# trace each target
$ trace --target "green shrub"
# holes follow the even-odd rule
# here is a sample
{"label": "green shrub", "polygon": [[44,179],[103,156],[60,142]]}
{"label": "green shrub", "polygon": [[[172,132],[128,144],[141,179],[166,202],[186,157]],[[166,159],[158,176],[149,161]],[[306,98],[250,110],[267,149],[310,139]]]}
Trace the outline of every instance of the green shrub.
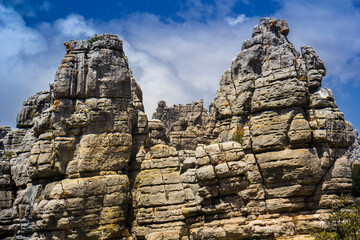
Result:
{"label": "green shrub", "polygon": [[349,198],[342,196],[340,200],[332,209],[328,220],[326,221],[328,228],[322,231],[317,233],[312,233],[316,240],[360,240],[360,203],[349,199]]}
{"label": "green shrub", "polygon": [[360,165],[353,165],[351,170],[352,172],[353,187],[352,188],[352,196],[355,197],[360,197]]}
{"label": "green shrub", "polygon": [[88,39],[88,42],[93,43],[99,40],[105,39],[104,38],[104,36],[103,35],[99,35],[95,34],[93,37]]}

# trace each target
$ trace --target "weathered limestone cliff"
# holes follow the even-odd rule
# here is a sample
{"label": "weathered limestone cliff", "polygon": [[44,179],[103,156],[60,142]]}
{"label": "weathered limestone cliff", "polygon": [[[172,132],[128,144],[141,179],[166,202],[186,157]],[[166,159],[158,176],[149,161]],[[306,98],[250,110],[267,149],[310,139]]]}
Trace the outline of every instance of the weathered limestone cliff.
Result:
{"label": "weathered limestone cliff", "polygon": [[302,47],[300,54],[287,39],[289,28],[284,20],[265,18],[254,28],[252,37],[244,42],[242,49],[222,78],[214,101],[207,112],[202,101],[169,107],[161,100],[153,120],[148,120],[143,108],[141,89],[133,77],[122,48],[122,43],[115,35],[104,35],[95,41],[73,41],[65,43],[67,52],[49,89],[27,99],[17,117],[17,129],[0,127],[0,238],[5,239],[198,239],[268,239],[306,233],[311,229],[323,228],[331,206],[341,193],[348,193],[352,187],[348,148],[354,141],[351,124],[345,121],[336,104],[330,89],[321,88],[321,81],[326,72],[324,64],[311,47]]}

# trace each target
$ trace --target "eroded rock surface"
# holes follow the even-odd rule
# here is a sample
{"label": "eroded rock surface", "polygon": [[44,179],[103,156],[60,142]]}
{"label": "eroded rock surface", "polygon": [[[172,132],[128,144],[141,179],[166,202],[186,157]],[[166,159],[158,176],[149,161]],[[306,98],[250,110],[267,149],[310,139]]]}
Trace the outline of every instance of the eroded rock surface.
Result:
{"label": "eroded rock surface", "polygon": [[95,41],[73,41],[65,43],[67,52],[49,89],[27,99],[17,117],[18,129],[0,127],[0,238],[5,239],[198,239],[269,239],[307,233],[312,229],[323,228],[331,206],[341,193],[348,193],[352,187],[348,148],[354,141],[351,124],[345,121],[336,104],[330,89],[321,88],[321,81],[326,72],[324,64],[311,47],[302,47],[300,54],[287,38],[289,27],[284,20],[265,18],[254,28],[252,37],[244,42],[242,49],[222,78],[214,101],[206,111],[202,101],[169,107],[161,100],[153,120],[148,120],[144,112],[141,89],[133,77],[122,48],[122,43],[115,35],[102,35]]}

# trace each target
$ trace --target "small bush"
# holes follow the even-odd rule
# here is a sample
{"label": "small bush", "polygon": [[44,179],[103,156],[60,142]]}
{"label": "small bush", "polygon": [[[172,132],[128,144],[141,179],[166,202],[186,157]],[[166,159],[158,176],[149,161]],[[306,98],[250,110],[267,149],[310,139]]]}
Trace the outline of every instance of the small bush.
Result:
{"label": "small bush", "polygon": [[249,185],[253,184],[252,183],[251,179],[249,178],[247,173],[246,173],[241,177],[244,178],[246,180]]}
{"label": "small bush", "polygon": [[349,199],[349,198],[342,196],[339,202],[335,204],[330,214],[329,218],[326,222],[329,228],[317,233],[312,233],[316,240],[356,240],[360,239],[360,203]]}
{"label": "small bush", "polygon": [[243,139],[244,132],[243,128],[239,127],[237,127],[237,128],[233,134],[231,140],[237,142],[241,143],[242,141],[242,137]]}
{"label": "small bush", "polygon": [[12,152],[6,152],[4,155],[5,158],[9,158],[10,159],[14,157],[14,153]]}
{"label": "small bush", "polygon": [[105,39],[104,38],[104,36],[95,34],[93,37],[88,40],[88,42],[93,43],[99,40]]}

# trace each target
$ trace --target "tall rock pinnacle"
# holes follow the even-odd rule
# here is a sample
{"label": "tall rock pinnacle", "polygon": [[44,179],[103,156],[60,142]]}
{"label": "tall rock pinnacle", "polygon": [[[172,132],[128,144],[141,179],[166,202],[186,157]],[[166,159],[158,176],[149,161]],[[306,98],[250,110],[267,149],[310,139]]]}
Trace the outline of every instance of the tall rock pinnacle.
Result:
{"label": "tall rock pinnacle", "polygon": [[[248,174],[253,183],[248,189],[257,193],[254,197],[248,194],[247,199],[252,206],[261,211],[271,213],[282,213],[287,214],[298,211],[313,211],[320,208],[331,206],[333,199],[337,199],[337,194],[350,192],[351,186],[351,175],[348,160],[348,153],[347,149],[353,141],[352,125],[344,120],[344,116],[337,107],[331,89],[320,88],[322,79],[326,72],[323,62],[311,47],[305,46],[301,47],[301,55],[287,38],[289,30],[288,25],[285,21],[272,18],[263,18],[258,25],[254,27],[252,37],[243,43],[242,50],[236,57],[231,65],[231,69],[226,71],[221,78],[219,89],[216,94],[215,101],[220,123],[219,142],[231,140],[237,137],[244,148],[246,161],[250,166]],[[308,220],[317,221],[308,214]]]}
{"label": "tall rock pinnacle", "polygon": [[[27,141],[23,139],[23,143],[26,147],[9,158],[23,167],[19,170],[17,165],[11,167],[13,177],[21,179],[14,183],[18,189],[14,196],[5,192],[11,201],[12,196],[17,198],[12,205],[18,210],[12,213],[13,221],[9,221],[0,228],[3,235],[9,232],[12,237],[14,230],[24,238],[41,239],[54,239],[55,235],[61,239],[95,239],[118,238],[126,232],[126,224],[130,199],[130,184],[128,173],[133,153],[141,146],[147,135],[147,118],[143,111],[141,90],[135,81],[122,48],[122,43],[115,35],[104,35],[95,41],[71,41],[65,43],[67,52],[56,73],[55,80],[50,90],[39,93],[28,99],[18,115],[18,126],[27,129],[31,138]],[[13,139],[24,138],[19,134],[14,134]]]}

